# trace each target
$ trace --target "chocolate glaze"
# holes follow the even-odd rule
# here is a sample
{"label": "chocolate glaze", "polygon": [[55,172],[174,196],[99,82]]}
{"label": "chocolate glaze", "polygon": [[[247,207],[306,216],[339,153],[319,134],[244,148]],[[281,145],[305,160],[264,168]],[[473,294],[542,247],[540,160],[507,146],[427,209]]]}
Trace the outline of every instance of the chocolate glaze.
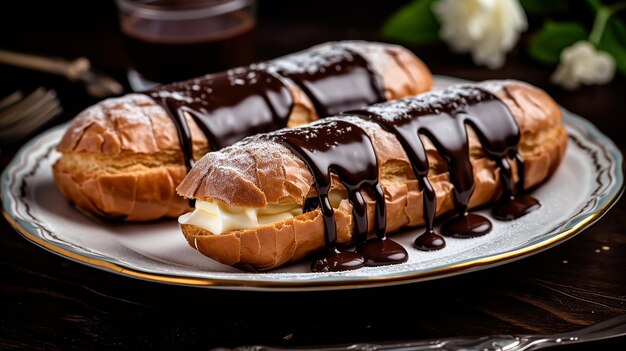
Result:
{"label": "chocolate glaze", "polygon": [[[428,178],[430,167],[422,137],[428,138],[446,162],[449,179],[453,186],[454,215],[441,225],[441,234],[456,238],[468,238],[483,235],[492,230],[492,224],[488,219],[475,213],[468,213],[469,201],[475,186],[472,165],[470,161],[468,127],[475,133],[482,145],[484,153],[495,161],[500,170],[503,186],[502,197],[494,209],[495,217],[510,220],[538,208],[538,202],[530,197],[522,194],[524,179],[524,162],[518,152],[518,145],[521,137],[517,123],[506,105],[493,94],[476,86],[457,86],[444,91],[425,94],[411,98],[378,104],[359,110],[355,110],[296,129],[285,129],[260,136],[283,144],[305,163],[312,175],[317,197],[305,200],[304,212],[320,208],[323,217],[326,243],[326,252],[312,263],[312,270],[317,272],[354,269],[367,265],[372,266],[405,262],[408,258],[405,248],[385,237],[386,210],[384,194],[378,181],[378,163],[372,141],[363,128],[367,120],[375,123],[396,136],[407,155],[424,196],[424,210],[425,232],[416,238],[414,245],[419,250],[437,250],[446,245],[443,237],[435,232],[433,226],[436,209],[436,194]],[[352,205],[355,235],[357,246],[356,252],[338,250],[334,208],[330,202],[331,174],[335,174],[348,192],[348,199]],[[375,239],[367,241],[368,224],[367,207],[361,192],[369,189],[376,204]],[[516,189],[513,178],[511,159],[517,164],[519,181]]]}
{"label": "chocolate glaze", "polygon": [[[312,271],[322,271],[354,269],[363,265],[365,254],[368,263],[378,265],[406,261],[408,255],[402,247],[385,238],[386,214],[384,194],[378,180],[378,164],[375,151],[369,136],[358,124],[363,122],[357,118],[330,118],[305,127],[294,129],[284,129],[264,136],[283,144],[305,162],[312,176],[317,196],[315,201],[308,200],[305,206],[305,211],[312,210],[316,204],[319,207],[323,216],[327,253],[312,263]],[[357,253],[337,250],[337,234],[333,208],[329,199],[329,192],[331,188],[331,174],[335,174],[346,189],[352,208],[356,242],[359,247]],[[365,189],[371,192],[376,203],[375,231],[380,242],[371,245],[367,242],[368,224],[367,206],[361,191]]]}
{"label": "chocolate glaze", "polygon": [[365,259],[365,265],[370,266],[376,266],[394,264],[406,262],[408,259],[408,253],[400,244],[386,237],[370,240],[358,246],[357,247],[357,252],[361,254]]}
{"label": "chocolate glaze", "polygon": [[444,236],[458,238],[470,238],[484,235],[490,232],[492,228],[491,222],[483,216],[472,213],[457,214],[457,215],[443,223],[440,230]]}
{"label": "chocolate glaze", "polygon": [[357,269],[363,267],[365,263],[364,257],[359,253],[351,251],[341,251],[336,248],[327,248],[326,252],[318,258],[313,261],[311,265],[311,270],[314,272],[333,272]]}
{"label": "chocolate glaze", "polygon": [[251,66],[245,69],[236,69],[199,78],[158,87],[146,93],[164,107],[176,125],[188,170],[193,166],[192,143],[190,131],[186,118],[192,118],[207,138],[212,150],[217,150],[238,141],[248,135],[272,131],[286,126],[293,102],[290,92],[279,77],[269,72],[262,66]]}
{"label": "chocolate glaze", "polygon": [[315,105],[318,115],[323,117],[348,109],[361,107],[384,100],[384,90],[381,79],[371,68],[368,61],[354,50],[354,44],[344,42],[320,45],[305,51],[266,62],[193,79],[161,86],[145,92],[164,108],[175,124],[188,171],[193,166],[192,141],[187,118],[192,118],[208,139],[211,149],[215,151],[238,141],[250,135],[272,131],[286,127],[294,103],[289,88],[290,83],[301,87]]}
{"label": "chocolate glaze", "polygon": [[425,251],[430,251],[442,249],[447,245],[443,237],[435,233],[432,227],[426,229],[426,231],[417,237],[414,242],[414,247],[420,250]]}
{"label": "chocolate glaze", "polygon": [[385,101],[384,86],[381,78],[372,69],[368,61],[356,52],[352,44],[343,42],[331,45],[322,50],[314,50],[297,53],[271,61],[270,67],[277,73],[290,79],[304,91],[313,103],[319,116],[330,116],[350,109],[362,107],[380,102]]}
{"label": "chocolate glaze", "polygon": [[492,216],[498,220],[507,221],[513,220],[523,216],[541,207],[541,205],[538,200],[531,196],[526,194],[521,194],[509,198],[505,198],[497,202],[492,209]]}
{"label": "chocolate glaze", "polygon": [[[453,196],[456,215],[441,227],[442,234],[454,237],[472,237],[487,234],[492,226],[488,219],[480,215],[467,213],[470,197],[474,189],[473,169],[470,161],[467,125],[475,132],[488,156],[496,161],[502,169],[505,191],[503,196],[508,202],[513,201],[513,184],[511,168],[507,158],[515,158],[518,164],[520,183],[519,189],[523,189],[524,173],[523,161],[517,151],[520,136],[519,127],[505,104],[491,93],[477,87],[466,86],[452,88],[445,91],[426,94],[413,98],[392,101],[372,106],[368,108],[349,112],[376,122],[389,132],[394,134],[402,145],[412,165],[413,171],[424,194],[424,219],[426,226],[426,231],[415,240],[414,247],[423,250],[433,250],[445,247],[445,240],[433,230],[436,205],[436,195],[427,177],[429,170],[429,164],[421,136],[428,138],[433,144],[447,163],[450,181],[454,185]],[[519,206],[502,205],[498,209],[503,213],[513,216],[527,213],[536,207],[527,206],[522,210],[518,210]]]}
{"label": "chocolate glaze", "polygon": [[531,196],[521,193],[523,189],[524,169],[522,155],[516,154],[516,162],[518,167],[521,181],[518,182],[517,193],[516,193],[510,164],[504,160],[499,163],[503,186],[503,194],[501,198],[492,208],[492,216],[499,220],[508,221],[516,219],[525,215],[537,209],[541,206],[537,200]]}
{"label": "chocolate glaze", "polygon": [[[507,106],[494,95],[475,86],[466,86],[385,103],[349,112],[357,117],[331,118],[299,129],[283,129],[263,136],[282,143],[303,160],[311,172],[318,197],[306,200],[305,212],[319,207],[323,216],[327,251],[322,257],[313,262],[312,271],[329,271],[353,269],[368,265],[378,265],[405,262],[409,256],[402,246],[386,238],[385,228],[386,214],[384,194],[378,180],[378,166],[375,151],[368,135],[359,125],[361,119],[369,119],[396,136],[407,154],[424,197],[423,203],[426,231],[415,240],[414,246],[421,250],[435,250],[445,247],[445,239],[432,229],[436,210],[436,194],[428,179],[429,165],[421,136],[429,139],[446,162],[450,181],[453,185],[453,198],[456,215],[441,226],[441,233],[447,236],[463,238],[484,235],[492,229],[489,220],[477,214],[468,214],[469,200],[475,188],[466,127],[470,127],[478,137],[486,154],[499,165],[503,182],[503,196],[494,209],[494,217],[506,220],[517,218],[539,207],[538,201],[526,196],[518,196],[524,185],[524,164],[517,149],[520,138],[519,129]],[[286,126],[294,103],[287,84],[296,84],[310,97],[320,117],[384,100],[384,92],[381,80],[371,69],[368,62],[348,45],[333,44],[317,47],[309,51],[288,56],[268,62],[183,82],[158,87],[145,93],[164,107],[176,125],[187,168],[193,167],[192,141],[187,118],[192,118],[207,137],[213,150],[227,146],[249,135],[278,129]],[[341,251],[337,248],[337,237],[334,210],[328,197],[331,184],[331,172],[337,176],[348,192],[348,199],[352,205],[357,252]],[[368,224],[366,203],[361,192],[365,187],[372,193],[376,206],[375,231],[378,239],[367,241]],[[515,160],[520,178],[516,193],[509,159]]]}

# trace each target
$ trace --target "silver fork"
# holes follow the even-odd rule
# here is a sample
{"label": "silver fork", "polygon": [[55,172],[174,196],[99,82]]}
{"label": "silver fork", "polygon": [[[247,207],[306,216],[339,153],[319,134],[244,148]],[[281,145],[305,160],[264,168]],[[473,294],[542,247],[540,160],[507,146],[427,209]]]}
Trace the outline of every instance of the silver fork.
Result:
{"label": "silver fork", "polygon": [[15,92],[6,97],[0,99],[0,144],[7,144],[24,138],[55,117],[59,115],[62,111],[56,92],[41,87],[26,96],[20,91]]}
{"label": "silver fork", "polygon": [[112,78],[99,72],[94,71],[89,60],[83,57],[78,58],[72,61],[62,59],[46,57],[9,51],[0,49],[0,63],[16,66],[28,69],[36,70],[53,74],[61,75],[72,81],[80,81],[84,83],[87,91],[90,95],[96,98],[103,98],[108,96],[121,94],[123,91],[123,86]]}
{"label": "silver fork", "polygon": [[241,351],[283,351],[288,350],[311,351],[431,351],[532,351],[550,349],[562,346],[596,342],[626,336],[626,315],[621,315],[588,327],[568,332],[548,335],[500,335],[463,338],[452,338],[435,340],[413,341],[394,343],[369,343],[319,347],[308,347],[289,348],[266,346],[261,345],[236,347],[232,349],[224,348],[216,348],[212,351],[224,351],[228,350]]}

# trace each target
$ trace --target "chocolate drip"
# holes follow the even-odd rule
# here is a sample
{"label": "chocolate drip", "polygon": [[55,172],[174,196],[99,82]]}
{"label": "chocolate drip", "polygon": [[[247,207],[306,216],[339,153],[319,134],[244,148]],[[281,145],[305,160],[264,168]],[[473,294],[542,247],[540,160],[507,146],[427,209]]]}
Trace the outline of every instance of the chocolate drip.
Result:
{"label": "chocolate drip", "polygon": [[[520,138],[519,129],[507,106],[494,95],[476,87],[466,86],[380,104],[352,112],[356,117],[330,118],[299,129],[284,129],[261,136],[282,143],[304,161],[312,174],[318,197],[306,200],[304,211],[311,211],[319,207],[323,216],[327,253],[311,265],[313,271],[333,271],[359,268],[364,265],[375,265],[405,262],[408,257],[405,249],[385,236],[386,215],[384,194],[378,180],[378,166],[375,151],[368,135],[360,126],[363,118],[371,120],[395,135],[406,152],[423,195],[425,232],[415,240],[414,246],[421,250],[435,250],[445,247],[445,239],[433,230],[436,207],[436,193],[428,178],[430,169],[422,137],[428,138],[446,161],[450,181],[453,185],[453,198],[456,215],[441,226],[441,233],[447,236],[464,238],[483,235],[491,230],[491,223],[485,217],[467,213],[474,186],[473,170],[470,160],[467,127],[472,129],[482,144],[485,154],[496,162],[500,169],[503,185],[502,197],[494,209],[494,217],[505,220],[517,218],[539,207],[539,202],[521,193],[524,182],[524,163],[517,149]],[[261,133],[285,127],[293,106],[293,101],[287,84],[294,83],[307,93],[321,116],[383,100],[384,91],[379,77],[372,72],[367,61],[346,45],[320,46],[311,51],[292,55],[270,62],[156,88],[145,93],[164,107],[176,125],[187,168],[193,167],[192,141],[187,119],[192,118],[209,140],[214,150],[227,146],[251,134]],[[334,210],[329,199],[331,173],[335,174],[347,190],[352,209],[357,251],[353,252],[338,250]],[[367,207],[361,191],[365,189],[372,192],[376,207],[375,231],[378,238],[367,241],[368,226]],[[519,180],[516,192],[510,160],[516,161]]]}
{"label": "chocolate drip", "polygon": [[395,264],[406,262],[408,259],[408,253],[401,245],[385,236],[370,240],[357,246],[357,252],[361,254],[365,259],[365,264],[368,266],[377,266]]}
{"label": "chocolate drip", "polygon": [[492,207],[492,214],[494,218],[505,221],[513,220],[523,216],[537,209],[542,205],[534,198],[528,195],[522,194],[523,188],[524,172],[523,159],[518,153],[515,158],[519,172],[518,173],[521,180],[518,182],[517,193],[515,191],[515,186],[513,180],[512,171],[510,165],[505,161],[500,162],[501,175],[503,182],[503,194],[500,200]]}
{"label": "chocolate drip", "polygon": [[[441,233],[447,237],[466,238],[483,235],[491,231],[492,225],[488,219],[475,213],[468,213],[469,201],[475,187],[469,147],[468,128],[473,131],[481,143],[485,154],[499,166],[503,187],[502,197],[494,209],[494,217],[508,220],[517,218],[539,207],[538,202],[528,195],[519,195],[523,189],[525,170],[523,159],[518,152],[518,145],[521,137],[518,125],[506,105],[493,94],[474,86],[459,86],[440,92],[426,94],[413,98],[384,103],[345,113],[341,118],[331,118],[306,127],[272,133],[270,137],[285,145],[305,162],[313,176],[317,197],[308,199],[303,209],[307,212],[320,207],[323,216],[327,248],[326,255],[312,263],[312,271],[332,271],[358,268],[365,264],[376,265],[404,262],[408,259],[405,248],[385,237],[385,208],[384,197],[378,181],[378,166],[374,148],[369,137],[358,124],[359,118],[372,121],[395,135],[406,152],[423,194],[425,232],[416,238],[414,246],[421,250],[435,250],[445,247],[445,239],[433,230],[436,207],[436,194],[428,178],[430,167],[422,137],[428,138],[446,162],[450,181],[453,185],[454,216],[443,223]],[[348,198],[352,205],[357,244],[357,252],[339,251],[336,244],[336,227],[333,208],[328,197],[331,184],[331,173],[335,173],[348,191]],[[377,239],[367,241],[367,208],[361,193],[364,187],[373,191],[376,204],[376,227]],[[519,179],[516,192],[510,160],[516,161]]]}
{"label": "chocolate drip", "polygon": [[436,205],[436,194],[430,182],[427,177],[429,170],[429,165],[425,149],[419,137],[420,127],[416,118],[411,113],[412,109],[410,100],[406,99],[370,107],[364,110],[351,111],[351,112],[369,119],[377,123],[386,130],[395,135],[406,152],[421,189],[423,189],[423,204],[424,218],[426,226],[426,232],[416,240],[415,246],[424,250],[435,250],[445,247],[445,241],[439,235],[434,232],[433,227]]}
{"label": "chocolate drip", "polygon": [[457,213],[457,215],[444,223],[441,227],[441,232],[444,236],[463,239],[466,238],[470,238],[484,235],[490,232],[492,228],[492,224],[486,217],[472,213],[462,213],[464,214]]}
{"label": "chocolate drip", "polygon": [[313,103],[319,116],[323,117],[333,115],[349,109],[364,107],[371,104],[385,101],[384,86],[381,78],[371,68],[369,62],[346,43],[334,43],[321,49],[293,54],[273,61],[269,66],[279,74],[290,79],[304,91]]}
{"label": "chocolate drip", "polygon": [[236,69],[191,80],[158,87],[146,93],[164,107],[175,123],[183,150],[187,167],[192,166],[192,143],[187,118],[192,118],[208,139],[212,150],[223,148],[252,134],[272,131],[286,126],[293,102],[290,92],[279,77],[266,71],[263,66],[252,67],[245,69]]}
{"label": "chocolate drip", "polygon": [[380,77],[373,71],[365,58],[356,53],[348,43],[333,43],[315,47],[309,50],[276,59],[268,62],[235,69],[190,80],[161,86],[145,92],[164,108],[175,124],[188,171],[193,165],[193,151],[190,129],[186,119],[192,118],[207,138],[213,152],[251,135],[268,132],[286,127],[294,104],[289,88],[289,82],[301,87],[315,105],[318,115],[324,117],[346,109],[357,108],[384,100],[384,90]]}
{"label": "chocolate drip", "polygon": [[436,205],[436,195],[428,179],[429,165],[421,136],[428,138],[433,144],[447,163],[450,182],[454,185],[453,197],[456,216],[444,223],[441,229],[442,234],[453,237],[472,237],[487,234],[492,227],[488,219],[480,215],[467,213],[470,197],[474,190],[473,170],[470,160],[467,126],[471,127],[480,141],[486,154],[500,165],[505,190],[499,208],[500,212],[513,216],[527,213],[537,207],[523,205],[531,202],[526,197],[515,199],[513,195],[513,181],[509,158],[515,158],[518,164],[520,183],[519,189],[523,189],[524,175],[524,165],[517,149],[520,138],[519,127],[505,104],[494,95],[476,87],[467,86],[452,88],[442,92],[426,94],[413,98],[384,103],[361,110],[351,112],[376,122],[396,136],[406,152],[424,196],[424,218],[426,226],[426,231],[415,240],[414,247],[423,250],[441,249],[445,244],[445,240],[433,230]]}
{"label": "chocolate drip", "polygon": [[[368,254],[367,263],[374,265],[406,261],[408,255],[404,249],[385,237],[386,213],[384,194],[378,180],[378,164],[374,148],[368,134],[357,124],[361,121],[355,118],[351,121],[347,118],[342,119],[330,118],[302,128],[281,130],[266,136],[283,144],[304,161],[312,175],[317,196],[315,200],[307,200],[305,211],[311,210],[314,205],[318,205],[323,216],[327,253],[312,263],[312,271],[334,271],[360,268],[365,263],[365,258],[360,254]],[[337,234],[333,208],[329,199],[332,172],[336,175],[348,192],[348,198],[352,206],[356,243],[364,250],[357,250],[358,253],[347,251],[339,251],[337,247]],[[379,243],[370,245],[367,241],[368,225],[367,206],[361,191],[365,189],[370,190],[376,202],[375,230]]]}
{"label": "chocolate drip", "polygon": [[531,196],[526,194],[512,196],[508,199],[501,200],[494,205],[492,212],[493,217],[499,220],[506,221],[514,220],[527,214],[541,207],[541,205],[538,200]]}

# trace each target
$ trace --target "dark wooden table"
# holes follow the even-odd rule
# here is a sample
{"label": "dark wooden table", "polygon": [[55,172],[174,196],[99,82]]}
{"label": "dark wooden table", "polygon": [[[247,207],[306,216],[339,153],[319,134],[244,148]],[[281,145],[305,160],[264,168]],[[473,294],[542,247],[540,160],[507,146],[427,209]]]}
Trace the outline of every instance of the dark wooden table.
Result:
{"label": "dark wooden table", "polygon": [[[94,269],[51,254],[23,239],[4,219],[0,219],[0,349],[207,349],[212,347],[262,344],[287,347],[406,340],[499,334],[555,333],[583,327],[626,313],[626,205],[621,201],[598,223],[573,239],[542,253],[496,268],[441,280],[390,287],[328,292],[266,293],[199,289],[145,282]],[[80,2],[68,1],[68,5],[48,4],[34,12],[25,7],[0,14],[0,34],[0,47],[70,57],[85,55],[98,67],[122,80],[128,60],[116,24],[115,9],[109,1]],[[415,49],[435,73],[470,79],[507,78],[522,79],[546,89],[561,105],[590,120],[617,143],[622,150],[626,145],[623,134],[626,116],[626,81],[622,76],[606,86],[587,87],[571,94],[548,83],[551,69],[532,63],[522,51],[514,52],[503,69],[492,71],[474,66],[467,55],[451,55],[443,45]],[[366,10],[351,1],[326,12],[316,6],[306,13],[291,10],[288,1],[262,2],[259,7],[260,20],[257,41],[260,58],[268,58],[332,39],[376,39],[376,30],[394,5],[388,4]],[[79,111],[95,102],[80,87],[57,78],[7,67],[0,67],[0,93],[43,85],[58,90],[65,113],[51,124],[69,120]],[[2,146],[0,153],[0,169],[4,168],[21,145]],[[626,343],[625,339],[619,339],[581,349],[615,349]],[[86,15],[94,11],[101,15],[97,18]]]}

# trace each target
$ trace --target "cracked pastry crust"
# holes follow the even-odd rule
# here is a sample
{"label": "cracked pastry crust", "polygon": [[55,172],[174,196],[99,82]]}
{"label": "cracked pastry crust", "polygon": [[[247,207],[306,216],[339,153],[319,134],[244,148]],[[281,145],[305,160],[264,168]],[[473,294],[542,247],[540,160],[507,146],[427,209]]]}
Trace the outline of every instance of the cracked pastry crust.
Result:
{"label": "cracked pastry crust", "polygon": [[[181,196],[228,206],[260,208],[275,204],[295,204],[302,206],[306,198],[315,195],[312,177],[306,165],[283,145],[277,142],[253,139],[238,143],[230,147],[205,155],[192,170],[177,189]],[[182,224],[182,231],[190,245],[205,255],[224,264],[251,267],[258,270],[269,270],[290,262],[300,260],[324,247],[324,227],[321,211],[317,209],[290,219],[249,229],[237,230],[217,235],[194,225]],[[525,83],[514,81],[488,81],[478,85],[497,95],[510,109],[520,128],[521,138],[519,150],[525,162],[526,170],[524,188],[538,186],[553,174],[563,158],[567,144],[567,132],[560,122],[562,117],[559,107],[552,98],[543,91]],[[364,122],[364,129],[371,139],[378,158],[380,183],[383,187],[387,209],[387,232],[393,232],[403,227],[423,224],[423,202],[422,195],[405,152],[395,137],[372,122]],[[501,193],[499,168],[486,156],[476,135],[469,129],[470,156],[474,174],[475,188],[469,203],[471,208],[493,202]],[[432,144],[426,138],[424,142],[430,166],[428,177],[436,192],[437,200],[436,216],[453,210],[452,185],[448,179],[447,164]],[[335,211],[338,243],[349,243],[352,237],[352,212],[343,185],[334,180],[331,191],[343,192],[343,199]],[[374,201],[365,194],[368,206],[369,231],[373,232],[374,212]],[[513,163],[514,177],[517,181],[517,170]]]}
{"label": "cracked pastry crust", "polygon": [[[147,221],[167,217],[175,217],[189,210],[187,201],[177,195],[175,189],[185,176],[186,172],[175,126],[164,109],[147,96],[139,94],[131,94],[124,96],[105,100],[85,110],[74,119],[57,147],[62,156],[53,166],[54,179],[62,194],[79,208],[99,216],[122,219],[128,221]],[[432,76],[427,67],[411,52],[399,46],[379,43],[359,42],[349,42],[350,47],[366,58],[375,72],[382,77],[386,99],[396,99],[428,91],[432,84]],[[318,119],[312,103],[304,92],[293,84],[288,84],[294,103],[287,127],[293,127]],[[188,118],[193,142],[194,159],[198,159],[210,150],[207,139],[192,119]]]}

